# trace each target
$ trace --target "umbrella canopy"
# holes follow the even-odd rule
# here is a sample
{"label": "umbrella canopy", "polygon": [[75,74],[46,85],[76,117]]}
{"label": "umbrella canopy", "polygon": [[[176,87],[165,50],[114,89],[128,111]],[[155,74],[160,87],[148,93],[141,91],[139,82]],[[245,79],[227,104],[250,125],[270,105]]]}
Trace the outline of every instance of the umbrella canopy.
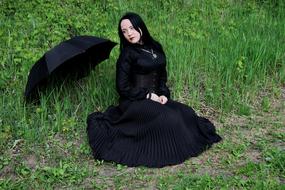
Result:
{"label": "umbrella canopy", "polygon": [[109,55],[112,49],[117,43],[111,41],[107,39],[100,38],[93,36],[78,36],[62,42],[44,54],[33,66],[30,72],[28,77],[28,81],[26,85],[25,93],[25,97],[28,98],[36,97],[37,92],[40,87],[46,86],[48,82],[51,78],[62,79],[68,76],[72,76],[77,78],[81,78],[87,75],[90,71],[93,68],[99,63],[109,58]]}

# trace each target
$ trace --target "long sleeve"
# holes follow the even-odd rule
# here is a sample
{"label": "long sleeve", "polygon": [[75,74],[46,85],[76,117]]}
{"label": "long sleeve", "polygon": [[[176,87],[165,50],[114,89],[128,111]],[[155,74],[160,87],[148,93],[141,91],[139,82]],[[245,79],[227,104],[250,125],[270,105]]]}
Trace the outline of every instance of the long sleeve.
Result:
{"label": "long sleeve", "polygon": [[167,73],[165,65],[161,70],[160,72],[159,87],[158,92],[159,90],[158,94],[159,93],[158,95],[163,95],[167,97],[169,100],[170,96],[170,91],[166,84],[167,80]]}
{"label": "long sleeve", "polygon": [[121,97],[131,100],[136,100],[145,99],[148,92],[148,90],[147,89],[139,88],[132,87],[131,80],[131,58],[129,54],[131,52],[127,52],[125,49],[120,55],[116,65],[116,85],[117,91]]}

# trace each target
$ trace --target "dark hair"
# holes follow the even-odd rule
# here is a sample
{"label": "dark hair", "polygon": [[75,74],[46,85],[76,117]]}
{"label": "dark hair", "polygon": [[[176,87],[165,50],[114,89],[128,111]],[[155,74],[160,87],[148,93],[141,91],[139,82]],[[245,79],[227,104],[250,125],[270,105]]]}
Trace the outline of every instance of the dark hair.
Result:
{"label": "dark hair", "polygon": [[127,12],[129,13],[125,13],[120,20],[118,26],[118,32],[120,39],[120,50],[121,52],[123,48],[131,45],[125,38],[121,29],[121,24],[122,20],[127,19],[129,19],[133,26],[135,30],[141,33],[142,42],[146,45],[148,45],[152,46],[158,50],[162,52],[163,52],[162,48],[160,44],[160,43],[153,39],[148,30],[144,22],[141,17],[137,14],[132,12]]}

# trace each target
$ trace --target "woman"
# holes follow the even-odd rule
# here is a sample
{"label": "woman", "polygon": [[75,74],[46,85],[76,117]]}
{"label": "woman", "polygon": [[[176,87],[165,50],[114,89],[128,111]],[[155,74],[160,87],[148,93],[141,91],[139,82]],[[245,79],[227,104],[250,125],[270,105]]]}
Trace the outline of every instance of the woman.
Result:
{"label": "woman", "polygon": [[196,115],[192,108],[170,99],[170,93],[167,85],[166,60],[164,52],[160,44],[151,37],[146,26],[140,16],[134,13],[127,13],[120,19],[118,29],[120,40],[120,55],[117,61],[116,70],[116,86],[120,99],[118,106],[110,106],[104,113],[98,112],[94,112],[88,116],[87,125],[88,123],[87,131],[90,145],[93,151],[93,154],[96,159],[101,159],[132,166],[162,167],[168,165],[172,165],[181,163],[190,157],[198,155],[213,144],[220,141],[221,137],[215,133],[215,128],[209,120]]}

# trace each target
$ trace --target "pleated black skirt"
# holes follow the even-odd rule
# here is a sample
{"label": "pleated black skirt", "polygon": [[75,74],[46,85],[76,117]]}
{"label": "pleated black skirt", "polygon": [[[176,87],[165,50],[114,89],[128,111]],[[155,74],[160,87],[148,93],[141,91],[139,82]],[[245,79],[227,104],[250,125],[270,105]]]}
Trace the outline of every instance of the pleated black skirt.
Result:
{"label": "pleated black skirt", "polygon": [[132,167],[133,166],[160,167],[177,164],[181,163],[187,159],[198,155],[208,148],[214,143],[218,142],[222,139],[216,132],[213,124],[208,119],[198,116],[191,107],[169,99],[165,105],[146,99],[145,100],[133,101],[124,100],[117,106],[111,106],[103,113],[99,112],[95,112],[89,115],[87,121],[87,131],[89,142],[93,152],[94,158],[102,160],[111,161]]}

